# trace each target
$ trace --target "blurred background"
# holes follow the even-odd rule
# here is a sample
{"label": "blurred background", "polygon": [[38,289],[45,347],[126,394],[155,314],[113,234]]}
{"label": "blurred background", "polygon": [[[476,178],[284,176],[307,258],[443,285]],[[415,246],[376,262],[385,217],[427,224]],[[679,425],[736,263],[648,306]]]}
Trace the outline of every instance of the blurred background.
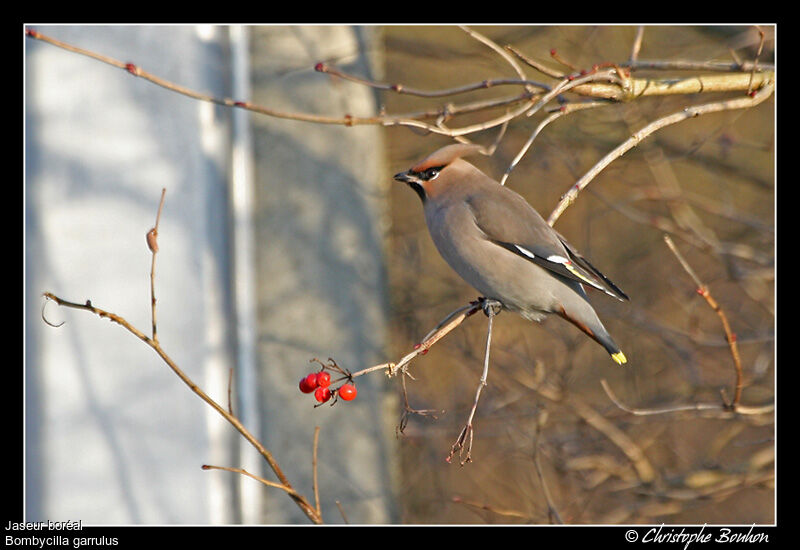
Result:
{"label": "blurred background", "polygon": [[[400,434],[405,400],[400,382],[377,373],[357,378],[358,399],[318,408],[296,389],[312,358],[333,359],[352,371],[401,357],[448,313],[478,296],[440,258],[429,238],[417,195],[390,178],[451,139],[408,128],[317,124],[256,114],[189,99],[87,57],[27,38],[25,42],[25,520],[82,520],[87,524],[308,523],[286,495],[233,473],[200,470],[202,464],[238,466],[274,479],[236,433],[177,379],[151,350],[118,326],[88,314],[43,303],[43,291],[116,312],[149,333],[149,254],[143,238],[154,222],[162,187],[167,188],[156,268],[159,338],[167,353],[214,398],[232,408],[271,451],[299,493],[312,497],[311,454],[314,427],[320,426],[318,471],[323,519],[328,523],[391,524],[762,524],[775,522],[774,415],[687,411],[635,416],[616,405],[600,384],[602,380],[627,407],[646,409],[715,402],[734,393],[735,369],[720,321],[663,240],[668,233],[722,308],[735,331],[744,373],[743,405],[760,406],[774,402],[775,103],[772,97],[752,109],[709,114],[662,129],[600,173],[554,226],[632,299],[624,304],[592,292],[591,302],[630,362],[622,369],[576,328],[556,317],[536,326],[506,312],[494,324],[490,373],[477,411],[471,464],[444,461],[467,417],[482,370],[487,318],[476,314],[412,364],[406,387],[409,406],[432,414],[411,416]],[[160,26],[32,26],[41,33],[119,60],[196,91],[242,99],[285,111],[335,116],[413,113],[517,94],[517,87],[500,86],[442,98],[426,98],[376,89],[313,70],[320,61],[363,78],[432,91],[516,74],[501,56],[456,26],[278,27]],[[647,123],[684,108],[740,95],[711,93],[646,98],[570,114],[548,125],[506,181],[546,218],[567,190],[607,153]],[[549,55],[552,49],[577,69],[629,59],[637,30],[634,26],[496,26],[475,30],[560,71],[568,70]],[[646,26],[638,58],[661,61],[774,61],[775,29],[755,26]],[[470,160],[498,180],[545,115],[513,120],[493,155]],[[454,127],[485,120],[504,111],[482,111],[447,122]],[[674,77],[708,72],[636,70],[634,76]],[[469,137],[488,146],[498,135],[496,128]],[[528,78],[553,85],[555,80],[526,66]]]}

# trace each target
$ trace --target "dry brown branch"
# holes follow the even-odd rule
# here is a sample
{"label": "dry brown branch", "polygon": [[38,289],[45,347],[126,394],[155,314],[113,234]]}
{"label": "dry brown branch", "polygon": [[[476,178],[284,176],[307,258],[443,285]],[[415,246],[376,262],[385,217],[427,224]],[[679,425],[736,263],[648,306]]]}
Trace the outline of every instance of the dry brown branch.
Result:
{"label": "dry brown branch", "polygon": [[291,496],[302,498],[292,487],[278,483],[273,482],[251,473],[241,468],[211,465],[204,464],[200,467],[205,470],[221,470],[240,474],[251,478],[269,487],[280,489],[286,492]]}
{"label": "dry brown branch", "polygon": [[[549,123],[571,112],[654,95],[731,91],[753,92],[751,96],[691,107],[648,124],[608,154],[563,196],[548,220],[552,226],[579,194],[605,167],[660,129],[702,114],[756,106],[774,92],[774,67],[759,62],[764,42],[764,32],[754,61],[729,63],[681,61],[639,61],[644,27],[638,27],[627,63],[606,63],[583,72],[553,52],[551,57],[575,74],[566,74],[528,58],[510,46],[500,49],[493,41],[464,26],[463,30],[501,55],[517,73],[518,78],[489,79],[439,90],[427,90],[366,80],[321,63],[314,67],[317,71],[383,91],[429,98],[438,98],[497,87],[517,86],[526,90],[516,95],[441,107],[406,114],[359,117],[347,115],[337,117],[279,111],[245,101],[214,97],[191,90],[148,73],[142,68],[75,47],[30,30],[25,32],[29,37],[108,64],[174,92],[199,100],[285,119],[322,124],[404,126],[466,141],[468,135],[500,126],[499,137],[485,152],[491,155],[511,120],[541,112],[547,113],[502,177],[502,185]],[[673,251],[697,285],[698,291],[720,317],[733,358],[737,376],[732,403],[701,403],[649,409],[627,407],[614,395],[605,379],[600,382],[609,399],[621,410],[639,416],[679,412],[696,412],[716,418],[773,413],[774,405],[744,406],[739,403],[743,387],[742,369],[735,336],[718,304],[666,238]],[[636,441],[589,406],[537,380],[535,390],[541,396],[560,403],[619,448],[633,467],[622,461],[617,468],[625,473],[624,481],[630,485],[654,481],[658,475],[644,452],[646,445]],[[151,277],[152,337],[147,337],[118,316],[87,304],[67,302],[48,292],[44,297],[64,306],[88,311],[121,325],[153,348],[190,388],[224,417],[264,456],[259,446],[246,435],[232,411],[229,380],[227,413],[183,375],[162,351],[157,337],[154,280],[158,222],[164,198],[163,192],[156,224],[147,237],[152,255]],[[349,379],[382,369],[390,377],[400,372],[405,405],[399,431],[403,430],[410,414],[430,414],[433,410],[415,410],[409,406],[405,377],[412,362],[482,307],[477,301],[453,311],[422,339],[421,343],[396,363],[381,363],[356,372],[343,371]],[[203,466],[238,473],[287,492],[313,522],[322,522],[317,479],[317,458],[319,427],[314,434],[312,466],[314,506],[287,484],[272,482],[236,468]],[[710,244],[677,226],[671,219],[648,216],[654,226],[666,228],[695,245],[708,251]],[[457,115],[500,108],[508,110],[481,122],[450,128],[447,124]],[[552,520],[561,522],[541,470],[539,439],[542,424],[538,423],[534,461]],[[689,70],[719,73],[677,78],[639,78],[635,71],[654,70]],[[558,82],[553,86],[528,79],[519,65],[506,51]],[[737,243],[714,243],[713,250],[753,257],[758,251]],[[512,517],[531,519],[518,512],[457,500],[464,504]],[[595,102],[577,103],[567,101],[567,93],[603,99]],[[674,513],[674,508],[638,512],[645,516]],[[490,335],[486,343],[484,378],[489,356]],[[482,386],[478,387],[470,419],[474,414]],[[347,519],[340,503],[335,501],[346,523]],[[462,446],[468,434],[462,432]],[[563,102],[554,109],[553,101]]]}
{"label": "dry brown branch", "polygon": [[163,349],[160,344],[139,330],[122,317],[118,315],[94,306],[88,301],[83,304],[65,300],[49,292],[45,292],[43,296],[61,306],[90,312],[102,318],[106,318],[120,325],[153,349],[172,370],[190,389],[224,418],[253,446],[266,461],[280,481],[277,485],[287,492],[311,521],[315,523],[322,523],[321,518],[316,511],[304,497],[295,491],[272,455],[255,436],[251,434],[238,418],[230,413],[209,396],[186,375]]}
{"label": "dry brown branch", "polygon": [[[51,300],[61,306],[89,312],[118,324],[138,338],[155,351],[177,376],[198,396],[231,424],[262,456],[279,479],[280,483],[269,482],[242,470],[219,467],[214,468],[240,472],[271,486],[277,487],[287,492],[299,507],[313,523],[321,523],[322,519],[318,511],[301,495],[293,488],[275,459],[262,443],[251,433],[231,411],[224,408],[201,389],[177,364],[166,352],[156,338],[155,307],[155,297],[151,294],[153,336],[149,337],[131,324],[122,316],[94,306],[89,299],[83,304],[65,300],[48,291],[43,294],[47,300]],[[155,257],[157,250],[157,229],[164,202],[165,191],[163,189],[155,226],[148,233],[147,243],[153,254],[153,261],[151,265],[151,293],[153,288]]]}
{"label": "dry brown branch", "polygon": [[[27,27],[26,36],[125,70],[132,75],[193,99],[246,110],[274,117],[313,123],[351,126],[364,125],[405,126],[455,138],[503,125],[524,113],[530,116],[557,95],[570,89],[579,94],[600,98],[624,100],[647,95],[742,90],[762,87],[775,79],[772,72],[699,76],[677,81],[670,79],[661,80],[621,78],[625,73],[615,64],[613,70],[600,70],[597,65],[585,75],[565,77],[556,71],[546,71],[551,76],[560,75],[564,80],[556,86],[557,92],[551,91],[531,109],[529,103],[534,96],[533,88],[546,89],[546,85],[525,79],[522,70],[506,52],[489,39],[470,29],[464,28],[470,35],[486,44],[501,55],[522,77],[517,81],[485,81],[438,92],[425,92],[398,85],[383,85],[337,71],[321,63],[316,66],[317,71],[333,73],[342,78],[381,89],[430,97],[435,97],[502,84],[522,85],[526,87],[526,93],[514,97],[473,103],[466,105],[402,115],[386,115],[359,117],[348,114],[339,117],[283,111],[231,98],[221,98],[195,91],[152,74],[133,63],[125,62],[63,42]],[[522,105],[490,120],[458,128],[446,128],[441,125],[422,122],[423,118],[437,117],[446,118],[455,114],[484,110],[502,105],[510,106],[520,102]],[[540,71],[544,68],[510,46],[505,46],[507,50]],[[658,68],[651,61],[648,68]]]}
{"label": "dry brown branch", "polygon": [[461,504],[479,510],[484,510],[496,514],[504,516],[522,519],[527,521],[531,521],[531,517],[517,510],[506,508],[500,508],[491,505],[470,500],[457,496],[451,498],[451,501],[456,504]]}
{"label": "dry brown branch", "polygon": [[[132,75],[146,80],[169,90],[194,99],[234,108],[240,108],[272,117],[321,124],[352,126],[367,125],[402,126],[416,128],[445,136],[456,137],[499,126],[521,114],[528,108],[529,93],[517,97],[477,102],[461,107],[446,110],[428,111],[406,115],[386,115],[359,117],[348,114],[341,116],[330,116],[284,111],[226,97],[222,98],[195,91],[152,74],[133,63],[122,61],[62,42],[32,29],[26,29],[27,37],[45,42],[71,52],[83,55],[126,71]],[[472,112],[502,105],[512,105],[524,101],[523,107],[485,122],[458,129],[447,129],[435,124],[423,123],[422,118],[447,115],[456,112]]]}
{"label": "dry brown branch", "polygon": [[556,207],[547,219],[548,223],[553,226],[560,216],[576,199],[578,195],[591,181],[598,174],[612,162],[636,146],[643,140],[664,127],[692,118],[706,114],[729,110],[753,107],[770,97],[774,89],[774,82],[770,81],[754,94],[728,100],[704,104],[692,107],[687,107],[676,113],[657,119],[635,133],[628,139],[613,150],[597,163],[564,194]]}
{"label": "dry brown branch", "polygon": [[402,358],[396,363],[391,362],[375,365],[356,372],[351,375],[353,378],[360,376],[379,370],[386,370],[387,376],[394,376],[399,371],[407,375],[407,368],[411,361],[419,355],[424,355],[437,342],[458,326],[466,319],[481,309],[483,298],[479,299],[465,306],[460,307],[449,314],[432,330],[423,338],[422,342],[416,345],[413,351]]}
{"label": "dry brown branch", "polygon": [[581,103],[570,103],[563,105],[543,120],[537,127],[521,149],[509,165],[500,180],[500,184],[504,185],[511,172],[521,160],[527,152],[536,138],[546,126],[555,120],[570,113],[598,107],[608,105],[608,103],[602,102],[583,102]]}
{"label": "dry brown branch", "polygon": [[[621,101],[650,96],[681,95],[698,93],[750,91],[764,86],[775,79],[774,71],[764,66],[764,72],[755,73],[755,63],[745,64],[717,64],[705,62],[680,62],[634,61],[629,63],[611,64],[617,73],[621,73],[620,69],[693,70],[726,71],[727,74],[698,75],[682,78],[633,78],[629,76],[622,78],[624,85],[589,81],[585,81],[572,87],[570,91],[583,96]],[[576,73],[568,75],[553,69],[527,56],[508,44],[505,48],[513,53],[527,64],[551,77],[573,81],[584,74],[597,72],[599,65],[590,70],[579,72],[569,65]]]}
{"label": "dry brown branch", "polygon": [[[511,56],[492,40],[480,33],[466,26],[460,26],[461,29],[477,40],[489,47],[501,56],[512,67],[519,77],[521,81],[527,81],[527,77],[522,69],[516,61]],[[530,93],[534,93],[534,86],[528,83],[525,84],[526,90]]]}
{"label": "dry brown branch", "polygon": [[622,403],[612,391],[607,381],[603,379],[601,384],[609,399],[619,408],[624,411],[637,416],[644,416],[683,412],[710,412],[714,417],[722,419],[733,418],[737,415],[754,415],[771,414],[774,410],[774,404],[768,404],[760,406],[752,406],[738,405],[734,411],[730,407],[723,403],[702,403],[679,405],[657,408],[647,408],[647,409],[631,407]]}
{"label": "dry brown branch", "polygon": [[656,479],[656,472],[640,447],[629,437],[610,421],[579,399],[573,396],[567,397],[559,390],[549,385],[538,383],[529,387],[541,396],[555,403],[560,403],[568,407],[589,425],[602,434],[622,451],[632,464],[640,481],[644,483],[650,483]]}
{"label": "dry brown branch", "polygon": [[498,78],[485,80],[456,87],[438,90],[424,90],[407,86],[401,83],[386,83],[367,79],[346,73],[327,63],[318,63],[315,67],[316,71],[324,73],[379,90],[426,98],[437,98],[451,96],[478,90],[492,88],[499,86],[524,86],[535,87],[545,91],[550,89],[549,85],[535,81],[526,79]]}
{"label": "dry brown branch", "polygon": [[735,391],[733,401],[726,405],[735,411],[739,404],[743,387],[743,374],[741,361],[736,340],[736,334],[732,331],[726,315],[722,309],[710,293],[707,286],[702,282],[688,263],[680,253],[668,235],[664,235],[664,239],[666,243],[684,269],[694,281],[697,291],[717,314],[721,320],[727,341],[730,347],[736,373]]}

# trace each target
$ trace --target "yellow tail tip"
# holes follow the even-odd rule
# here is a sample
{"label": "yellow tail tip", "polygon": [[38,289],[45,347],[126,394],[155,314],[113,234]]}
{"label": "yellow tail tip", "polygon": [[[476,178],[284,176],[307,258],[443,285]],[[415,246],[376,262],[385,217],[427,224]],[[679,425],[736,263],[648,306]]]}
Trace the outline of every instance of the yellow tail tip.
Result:
{"label": "yellow tail tip", "polygon": [[621,365],[624,364],[628,361],[627,360],[623,352],[619,350],[619,352],[612,354],[611,353],[611,357],[617,364]]}

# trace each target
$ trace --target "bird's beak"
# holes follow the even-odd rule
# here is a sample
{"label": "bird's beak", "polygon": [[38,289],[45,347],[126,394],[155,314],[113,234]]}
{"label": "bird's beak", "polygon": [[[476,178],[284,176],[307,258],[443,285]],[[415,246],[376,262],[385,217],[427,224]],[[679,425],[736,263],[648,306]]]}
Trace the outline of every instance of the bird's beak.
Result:
{"label": "bird's beak", "polygon": [[411,175],[410,176],[409,171],[404,171],[406,172],[401,172],[393,176],[393,179],[399,181],[406,183],[411,183],[409,182],[415,181]]}
{"label": "bird's beak", "polygon": [[394,180],[396,180],[407,184],[411,189],[413,189],[424,203],[426,200],[426,194],[423,183],[411,170],[394,174]]}

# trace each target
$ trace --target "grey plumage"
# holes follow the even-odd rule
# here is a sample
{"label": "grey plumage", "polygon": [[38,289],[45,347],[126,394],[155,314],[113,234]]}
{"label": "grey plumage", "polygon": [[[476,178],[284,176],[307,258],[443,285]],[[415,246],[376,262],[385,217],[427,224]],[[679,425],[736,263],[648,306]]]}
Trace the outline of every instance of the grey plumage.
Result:
{"label": "grey plumage", "polygon": [[555,313],[571,322],[604,347],[616,363],[626,363],[625,356],[608,333],[589,302],[582,284],[588,284],[620,300],[629,299],[622,291],[588,262],[517,193],[493,180],[461,157],[478,151],[477,145],[448,145],[430,155],[409,170],[395,175],[395,179],[407,183],[422,198],[426,222],[432,239],[443,258],[462,278],[486,297],[501,302],[505,308],[533,321],[540,321],[548,314]]}

